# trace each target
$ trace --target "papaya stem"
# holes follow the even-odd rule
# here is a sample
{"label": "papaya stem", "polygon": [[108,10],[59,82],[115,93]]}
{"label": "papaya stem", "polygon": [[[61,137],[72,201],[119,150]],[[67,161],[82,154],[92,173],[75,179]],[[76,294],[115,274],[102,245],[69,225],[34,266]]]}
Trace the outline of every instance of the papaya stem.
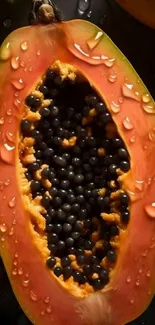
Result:
{"label": "papaya stem", "polygon": [[32,7],[31,12],[29,18],[29,22],[31,25],[44,24],[48,24],[52,23],[61,22],[63,19],[62,14],[61,12],[53,2],[54,1],[48,0],[32,0]]}

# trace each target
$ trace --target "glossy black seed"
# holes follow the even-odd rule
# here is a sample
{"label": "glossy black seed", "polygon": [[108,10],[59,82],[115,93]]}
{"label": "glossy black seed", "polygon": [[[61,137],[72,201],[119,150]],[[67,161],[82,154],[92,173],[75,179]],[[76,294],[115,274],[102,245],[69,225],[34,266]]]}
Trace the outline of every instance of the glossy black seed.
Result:
{"label": "glossy black seed", "polygon": [[40,150],[36,150],[35,155],[35,156],[37,159],[42,158],[42,151]]}
{"label": "glossy black seed", "polygon": [[67,179],[70,181],[74,180],[75,175],[74,171],[68,171],[67,175]]}
{"label": "glossy black seed", "polygon": [[57,251],[57,248],[55,244],[49,244],[48,247],[52,254],[53,255],[55,255]]}
{"label": "glossy black seed", "polygon": [[60,137],[54,137],[52,141],[53,143],[54,148],[55,147],[59,147],[60,146],[62,141]]}
{"label": "glossy black seed", "polygon": [[67,197],[67,202],[72,205],[76,200],[75,196],[73,195],[75,194],[68,194]]}
{"label": "glossy black seed", "polygon": [[111,226],[110,230],[110,234],[111,236],[115,236],[119,235],[119,228],[117,226],[113,225],[114,226]]}
{"label": "glossy black seed", "polygon": [[53,156],[54,152],[55,151],[51,148],[47,148],[43,151],[43,155],[45,158],[49,158]]}
{"label": "glossy black seed", "polygon": [[60,183],[60,187],[65,190],[69,188],[70,184],[71,183],[67,180],[62,180]]}
{"label": "glossy black seed", "polygon": [[87,204],[86,202],[85,207],[87,211],[87,213],[90,213],[92,210],[92,208],[90,204],[88,202]]}
{"label": "glossy black seed", "polygon": [[42,107],[39,112],[42,117],[48,117],[50,114],[50,109],[46,107]]}
{"label": "glossy black seed", "polygon": [[48,87],[44,85],[41,85],[39,88],[39,90],[42,94],[47,95],[48,93]]}
{"label": "glossy black seed", "polygon": [[110,249],[107,253],[107,258],[108,258],[111,263],[112,261],[112,263],[116,261],[117,256],[115,251],[111,250]]}
{"label": "glossy black seed", "polygon": [[78,248],[76,251],[76,255],[78,256],[84,254],[84,249],[82,248]]}
{"label": "glossy black seed", "polygon": [[93,179],[93,173],[86,173],[85,176],[85,180],[89,182]]}
{"label": "glossy black seed", "polygon": [[108,169],[109,174],[112,176],[116,175],[117,166],[115,164],[111,164]]}
{"label": "glossy black seed", "polygon": [[72,274],[73,271],[72,270],[71,266],[66,266],[65,268],[64,266],[63,273],[64,279],[68,279]]}
{"label": "glossy black seed", "polygon": [[98,279],[94,279],[93,282],[94,289],[97,290],[102,289],[104,285],[102,281],[100,280],[102,279],[96,278]]}
{"label": "glossy black seed", "polygon": [[48,226],[47,224],[46,231],[48,233],[50,233],[54,231],[54,225],[53,224],[49,224]]}
{"label": "glossy black seed", "polygon": [[89,106],[85,106],[83,110],[83,112],[84,116],[88,116],[91,108]]}
{"label": "glossy black seed", "polygon": [[123,159],[127,160],[129,156],[127,150],[123,148],[120,148],[118,151],[118,156],[122,159]]}
{"label": "glossy black seed", "polygon": [[85,100],[88,106],[89,104],[91,107],[96,106],[96,105],[98,101],[97,97],[94,95],[91,95],[87,96]]}
{"label": "glossy black seed", "polygon": [[54,79],[54,83],[58,86],[62,86],[63,85],[63,81],[61,77],[62,76],[57,75]]}
{"label": "glossy black seed", "polygon": [[71,261],[69,257],[68,256],[64,256],[61,260],[61,264],[63,267],[68,266],[71,264]]}
{"label": "glossy black seed", "polygon": [[123,141],[119,138],[113,138],[112,140],[112,144],[115,149],[119,149],[119,148],[123,147]]}
{"label": "glossy black seed", "polygon": [[47,215],[44,215],[44,217],[46,221],[46,225],[50,224],[51,222],[51,216],[49,214],[45,214]]}
{"label": "glossy black seed", "polygon": [[52,198],[56,196],[58,193],[58,189],[55,187],[51,187],[49,191],[49,193],[52,197]]}
{"label": "glossy black seed", "polygon": [[110,113],[106,112],[102,114],[100,118],[102,123],[105,124],[109,123],[110,121],[111,123],[112,118],[111,120],[111,116]]}
{"label": "glossy black seed", "polygon": [[28,95],[30,96],[27,96],[26,101],[25,101],[27,106],[28,106],[33,109],[34,109],[38,108],[41,104],[41,100],[38,98],[32,95]]}
{"label": "glossy black seed", "polygon": [[83,167],[84,171],[88,173],[92,171],[92,167],[88,164],[83,164]]}
{"label": "glossy black seed", "polygon": [[62,206],[62,210],[66,212],[67,213],[69,213],[71,210],[71,205],[67,203],[64,203]]}
{"label": "glossy black seed", "polygon": [[80,284],[83,284],[88,283],[88,278],[85,276],[87,275],[81,274],[81,277]]}
{"label": "glossy black seed", "polygon": [[98,155],[98,149],[94,147],[95,148],[90,148],[89,153],[91,156],[95,156]]}
{"label": "glossy black seed", "polygon": [[49,214],[51,218],[54,218],[56,214],[55,208],[54,210],[52,206],[50,206],[48,210],[48,214]]}
{"label": "glossy black seed", "polygon": [[77,136],[80,137],[84,137],[86,134],[86,129],[85,128],[81,126],[77,126],[76,131]]}
{"label": "glossy black seed", "polygon": [[81,272],[77,271],[74,271],[73,276],[75,282],[80,282],[81,278]]}
{"label": "glossy black seed", "polygon": [[78,203],[74,203],[72,206],[71,211],[74,213],[78,213],[80,210],[80,205]]}
{"label": "glossy black seed", "polygon": [[48,179],[50,174],[50,169],[47,167],[43,169],[41,173],[41,177],[44,179]]}
{"label": "glossy black seed", "polygon": [[41,186],[40,182],[36,180],[32,180],[31,183],[30,187],[31,185],[31,191],[34,192],[40,191],[41,187]]}
{"label": "glossy black seed", "polygon": [[63,138],[65,135],[65,130],[61,127],[57,129],[56,132],[57,136],[60,136],[58,137]]}
{"label": "glossy black seed", "polygon": [[90,227],[91,229],[92,223],[92,219],[85,219],[84,223],[84,227],[89,229]]}
{"label": "glossy black seed", "polygon": [[99,260],[97,256],[93,255],[92,254],[91,259],[92,264],[98,264],[99,262]]}
{"label": "glossy black seed", "polygon": [[38,145],[39,149],[43,151],[44,150],[47,148],[47,144],[46,143],[42,141],[43,142],[39,142]]}
{"label": "glossy black seed", "polygon": [[62,225],[58,223],[57,222],[54,226],[54,230],[56,234],[60,234],[62,231]]}
{"label": "glossy black seed", "polygon": [[113,162],[113,156],[112,155],[108,155],[104,157],[104,165],[107,166],[111,165]]}
{"label": "glossy black seed", "polygon": [[122,205],[128,205],[129,203],[129,198],[127,194],[123,193],[120,195],[120,198]]}
{"label": "glossy black seed", "polygon": [[80,232],[82,230],[83,226],[80,220],[77,220],[75,223],[74,227],[74,231],[79,231]]}
{"label": "glossy black seed", "polygon": [[[95,186],[96,185],[92,182],[91,182],[87,184],[87,189],[93,191],[91,190],[94,190]],[[92,193],[91,191],[91,196],[92,194]]]}
{"label": "glossy black seed", "polygon": [[93,264],[92,267],[93,272],[98,273],[100,273],[102,269],[100,265],[98,264]]}
{"label": "glossy black seed", "polygon": [[53,158],[53,161],[57,166],[65,168],[67,165],[66,159],[60,156],[55,155]]}
{"label": "glossy black seed", "polygon": [[[69,236],[66,240],[66,244],[69,248],[70,246],[69,253],[70,254],[74,254],[75,253],[75,249],[73,247],[72,247],[74,243],[74,239],[70,237]],[[72,250],[74,249],[74,253]]]}
{"label": "glossy black seed", "polygon": [[56,263],[56,259],[53,257],[49,258],[48,259],[46,262],[46,265],[50,268],[52,269],[55,265]]}
{"label": "glossy black seed", "polygon": [[77,156],[80,156],[81,154],[81,148],[78,146],[74,146],[76,147],[73,147],[72,153]]}
{"label": "glossy black seed", "polygon": [[54,106],[50,108],[50,113],[51,117],[56,118],[54,117],[58,116],[59,112],[59,108],[56,106]]}
{"label": "glossy black seed", "polygon": [[85,266],[84,264],[83,270],[86,275],[90,275],[92,272],[92,270],[91,265],[87,264]]}
{"label": "glossy black seed", "polygon": [[122,214],[122,222],[124,223],[128,223],[129,221],[129,211],[123,211]]}
{"label": "glossy black seed", "polygon": [[58,241],[58,235],[55,233],[51,233],[50,235],[49,233],[48,240],[50,244],[56,244]]}
{"label": "glossy black seed", "polygon": [[56,267],[54,270],[54,274],[58,277],[62,274],[62,269],[60,267]]}
{"label": "glossy black seed", "polygon": [[42,200],[41,198],[41,203],[44,207],[45,209],[49,209],[48,208],[50,204],[50,199],[47,195],[43,195]]}
{"label": "glossy black seed", "polygon": [[67,221],[69,224],[73,225],[75,223],[76,219],[77,218],[73,215],[69,215],[71,216],[68,216]]}
{"label": "glossy black seed", "polygon": [[91,250],[93,247],[93,242],[90,240],[86,240],[84,244],[85,249],[87,250]]}
{"label": "glossy black seed", "polygon": [[46,73],[46,79],[48,82],[54,80],[55,76],[55,72],[50,69],[48,69]]}
{"label": "glossy black seed", "polygon": [[54,207],[57,208],[61,207],[62,203],[62,201],[60,197],[56,196],[52,201]]}
{"label": "glossy black seed", "polygon": [[100,273],[100,278],[104,283],[105,285],[109,280],[109,276],[108,271],[107,271],[103,269],[102,269]]}
{"label": "glossy black seed", "polygon": [[84,176],[81,174],[77,174],[76,176],[75,174],[74,181],[76,184],[81,184],[84,180]]}
{"label": "glossy black seed", "polygon": [[57,174],[58,172],[58,177],[62,179],[65,178],[66,178],[67,174],[67,172],[65,168],[60,168],[59,170],[58,168]]}
{"label": "glossy black seed", "polygon": [[52,98],[54,98],[58,96],[59,92],[60,91],[56,88],[52,88],[51,90],[50,88],[50,94]]}
{"label": "glossy black seed", "polygon": [[70,236],[72,237],[70,238],[73,238],[75,240],[79,239],[80,235],[80,233],[78,232],[72,232]]}
{"label": "glossy black seed", "polygon": [[35,162],[34,162],[30,164],[29,163],[28,168],[29,172],[34,172],[38,170],[40,166],[39,167],[39,163]]}
{"label": "glossy black seed", "polygon": [[97,103],[95,107],[98,114],[103,113],[105,113],[107,111],[105,103],[101,102],[100,102],[98,103]]}
{"label": "glossy black seed", "polygon": [[46,130],[50,128],[50,122],[46,120],[42,119],[39,123],[38,128],[42,130],[44,133],[45,131]]}
{"label": "glossy black seed", "polygon": [[110,203],[110,199],[108,196],[104,196],[106,197],[99,196],[97,200],[97,201],[101,208],[108,208]]}
{"label": "glossy black seed", "polygon": [[57,118],[53,118],[51,122],[52,127],[55,129],[57,129],[60,125],[60,120]]}
{"label": "glossy black seed", "polygon": [[72,163],[74,167],[80,167],[81,166],[81,162],[80,158],[76,157],[72,159]]}
{"label": "glossy black seed", "polygon": [[69,120],[64,120],[62,123],[62,127],[66,128],[67,129],[71,127],[71,121]]}
{"label": "glossy black seed", "polygon": [[66,216],[65,212],[61,209],[58,209],[56,213],[57,219],[61,221],[65,220]]}
{"label": "glossy black seed", "polygon": [[61,189],[59,189],[58,194],[58,195],[63,201],[67,196],[67,192],[65,190]]}
{"label": "glossy black seed", "polygon": [[58,187],[59,185],[59,180],[58,179],[54,177],[53,179],[52,177],[52,184],[54,187]]}
{"label": "glossy black seed", "polygon": [[89,136],[86,140],[87,144],[91,147],[95,147],[96,145],[96,140],[93,136]]}
{"label": "glossy black seed", "polygon": [[121,161],[120,164],[120,166],[119,166],[122,171],[127,172],[130,168],[129,162],[125,161]]}
{"label": "glossy black seed", "polygon": [[77,186],[75,189],[76,194],[79,194],[80,195],[84,193],[84,187],[82,186]]}
{"label": "glossy black seed", "polygon": [[30,130],[31,124],[29,120],[25,119],[21,121],[21,130],[23,133]]}
{"label": "glossy black seed", "polygon": [[32,179],[32,177],[30,173],[28,172],[26,172],[25,175],[28,181],[31,181]]}
{"label": "glossy black seed", "polygon": [[84,191],[84,194],[86,199],[90,198],[91,194],[91,190],[87,189]]}
{"label": "glossy black seed", "polygon": [[89,162],[91,166],[95,166],[97,164],[98,160],[98,158],[94,156],[90,157],[90,158]]}
{"label": "glossy black seed", "polygon": [[79,255],[78,257],[77,255],[77,260],[78,264],[83,265],[85,262],[85,256],[83,255]]}
{"label": "glossy black seed", "polygon": [[84,196],[82,195],[78,195],[76,198],[77,203],[81,204],[80,205],[84,204],[85,200]]}
{"label": "glossy black seed", "polygon": [[58,251],[63,251],[65,248],[65,242],[61,240],[59,240],[57,244],[57,247]]}
{"label": "glossy black seed", "polygon": [[70,223],[64,223],[63,226],[63,231],[66,233],[68,233],[72,231],[72,227]]}
{"label": "glossy black seed", "polygon": [[80,221],[84,220],[87,215],[87,210],[84,208],[80,210],[79,215],[79,220],[82,220]]}

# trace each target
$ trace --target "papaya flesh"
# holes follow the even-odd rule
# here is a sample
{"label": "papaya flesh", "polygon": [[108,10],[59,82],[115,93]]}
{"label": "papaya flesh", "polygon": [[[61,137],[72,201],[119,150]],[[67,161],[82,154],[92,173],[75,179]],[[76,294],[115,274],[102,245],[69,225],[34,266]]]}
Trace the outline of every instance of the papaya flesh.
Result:
{"label": "papaya flesh", "polygon": [[118,2],[120,6],[129,13],[135,18],[139,20],[141,22],[149,27],[154,29],[155,27],[155,18],[154,14],[155,10],[155,1],[153,0],[149,1],[143,0],[142,1],[138,0],[136,2],[133,0],[116,0],[117,4]]}
{"label": "papaya flesh", "polygon": [[[0,52],[0,158],[0,200],[1,204],[0,217],[0,252],[14,292],[22,308],[33,324],[41,325],[56,324],[60,325],[67,324],[83,325],[87,324],[122,325],[134,319],[146,309],[155,292],[155,273],[154,269],[155,255],[155,204],[154,200],[155,180],[154,164],[155,144],[155,104],[148,91],[130,64],[121,52],[115,46],[105,33],[94,25],[84,21],[75,20],[68,22],[54,23],[50,25],[27,27],[18,30],[9,35],[2,45]],[[44,215],[47,205],[32,196],[32,186],[25,176],[27,172],[26,163],[38,163],[32,159],[37,147],[33,137],[25,137],[23,129],[24,119],[34,125],[38,125],[41,116],[39,109],[48,108],[52,102],[43,93],[45,77],[53,71],[57,76],[57,85],[61,86],[62,78],[67,83],[69,79],[73,88],[76,81],[84,85],[85,80],[100,99],[100,103],[106,103],[107,110],[111,115],[110,131],[106,130],[106,137],[112,138],[114,134],[118,134],[130,156],[130,170],[123,172],[119,167],[117,171],[118,179],[113,181],[119,183],[122,191],[129,197],[129,207],[130,216],[127,225],[120,220],[121,214],[104,210],[99,217],[105,219],[108,224],[114,223],[119,229],[119,235],[114,236],[112,254],[116,251],[117,259],[112,261],[106,256],[103,262],[103,271],[108,270],[108,281],[100,288],[96,288],[92,283],[99,283],[98,272],[89,283],[78,283],[72,276],[67,280],[50,270],[46,263],[50,255],[47,239],[46,225]],[[88,125],[88,138],[92,130],[91,123],[94,117],[96,124],[101,119],[100,115],[96,117],[96,110],[94,102],[88,115],[84,117],[83,126]],[[63,141],[64,147],[74,146],[77,139],[73,132],[72,136]],[[105,126],[99,123],[98,127],[105,138]],[[105,154],[104,147],[98,147],[101,156]],[[73,90],[68,90],[67,99]],[[104,195],[104,187],[99,194]],[[120,208],[115,204],[112,209]],[[82,91],[77,88],[79,96]],[[100,131],[98,137],[103,137]],[[46,182],[47,189],[50,182]],[[56,92],[51,94],[56,97]],[[45,200],[47,202],[47,192]]]}

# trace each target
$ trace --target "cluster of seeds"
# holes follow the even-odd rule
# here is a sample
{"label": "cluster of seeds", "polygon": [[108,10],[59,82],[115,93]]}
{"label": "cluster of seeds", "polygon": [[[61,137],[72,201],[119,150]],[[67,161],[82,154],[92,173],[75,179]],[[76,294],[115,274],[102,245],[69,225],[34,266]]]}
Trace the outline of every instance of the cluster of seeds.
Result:
{"label": "cluster of seeds", "polygon": [[[88,284],[96,290],[102,289],[109,280],[109,270],[114,266],[117,256],[117,245],[121,228],[125,228],[129,220],[129,197],[122,191],[118,176],[129,170],[130,166],[128,153],[123,142],[120,138],[104,102],[100,100],[87,82],[80,83],[75,80],[64,79],[52,69],[48,69],[44,82],[34,94],[30,94],[26,99],[26,104],[31,112],[39,112],[41,118],[35,122],[26,118],[21,121],[21,142],[26,138],[34,138],[33,151],[33,161],[28,163],[21,155],[21,162],[27,169],[25,175],[30,184],[32,198],[41,197],[40,205],[47,211],[42,215],[46,220],[46,230],[48,242],[48,247],[52,255],[47,261],[47,265],[54,273],[58,277],[62,276],[65,281],[72,276],[74,281],[81,285]],[[43,106],[43,101],[49,104]],[[40,94],[44,95],[42,100]]]}

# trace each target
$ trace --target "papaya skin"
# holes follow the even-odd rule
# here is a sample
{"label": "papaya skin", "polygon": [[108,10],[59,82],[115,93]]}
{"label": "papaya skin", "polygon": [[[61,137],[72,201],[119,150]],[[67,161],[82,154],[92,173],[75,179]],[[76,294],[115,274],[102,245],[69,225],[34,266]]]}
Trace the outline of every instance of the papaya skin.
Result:
{"label": "papaya skin", "polygon": [[[72,325],[122,325],[138,317],[148,306],[155,292],[155,219],[153,213],[146,214],[146,207],[154,203],[155,181],[154,161],[155,151],[154,131],[155,127],[155,104],[150,95],[150,102],[154,109],[148,114],[143,108],[142,98],[148,91],[128,61],[108,37],[96,26],[84,21],[74,20],[69,22],[53,24],[49,26],[37,26],[22,28],[12,33],[2,44],[0,55],[1,59],[0,64],[0,178],[1,185],[0,198],[0,252],[14,292],[22,308],[33,324],[40,325]],[[129,226],[121,238],[118,260],[109,283],[102,291],[80,298],[72,295],[63,288],[58,281],[46,267],[44,259],[34,241],[34,234],[31,224],[31,216],[22,199],[20,185],[18,154],[18,148],[20,121],[23,116],[24,101],[26,97],[36,85],[48,67],[56,60],[71,64],[81,72],[95,88],[106,103],[117,126],[120,135],[125,142],[131,158],[131,169],[122,179],[122,186],[129,194],[131,201]],[[139,93],[138,100],[122,95],[122,87],[125,82],[131,83],[135,91]],[[111,110],[112,101],[117,103],[121,96],[121,111],[115,115]],[[12,80],[23,80],[24,87],[17,91],[12,84]],[[134,128],[126,129],[123,122],[126,117],[132,122]],[[19,68],[12,69],[12,58],[18,58],[20,63]],[[112,67],[108,67],[104,57],[115,59]],[[113,84],[109,80],[109,75],[114,73],[118,76]],[[22,51],[21,45],[25,42],[27,49]],[[97,34],[99,39],[94,47],[94,39]],[[7,55],[6,48],[10,50],[11,55]],[[6,150],[6,144],[9,144],[10,151]],[[105,56],[94,60],[93,57]],[[82,50],[88,55],[82,55]],[[130,141],[135,137],[135,142]]]}
{"label": "papaya skin", "polygon": [[155,14],[154,16],[155,10],[155,1],[153,0],[148,0],[150,1],[144,0],[135,0],[137,1],[131,0],[116,0],[117,3],[125,10],[132,15],[141,22],[151,28],[155,29]]}

